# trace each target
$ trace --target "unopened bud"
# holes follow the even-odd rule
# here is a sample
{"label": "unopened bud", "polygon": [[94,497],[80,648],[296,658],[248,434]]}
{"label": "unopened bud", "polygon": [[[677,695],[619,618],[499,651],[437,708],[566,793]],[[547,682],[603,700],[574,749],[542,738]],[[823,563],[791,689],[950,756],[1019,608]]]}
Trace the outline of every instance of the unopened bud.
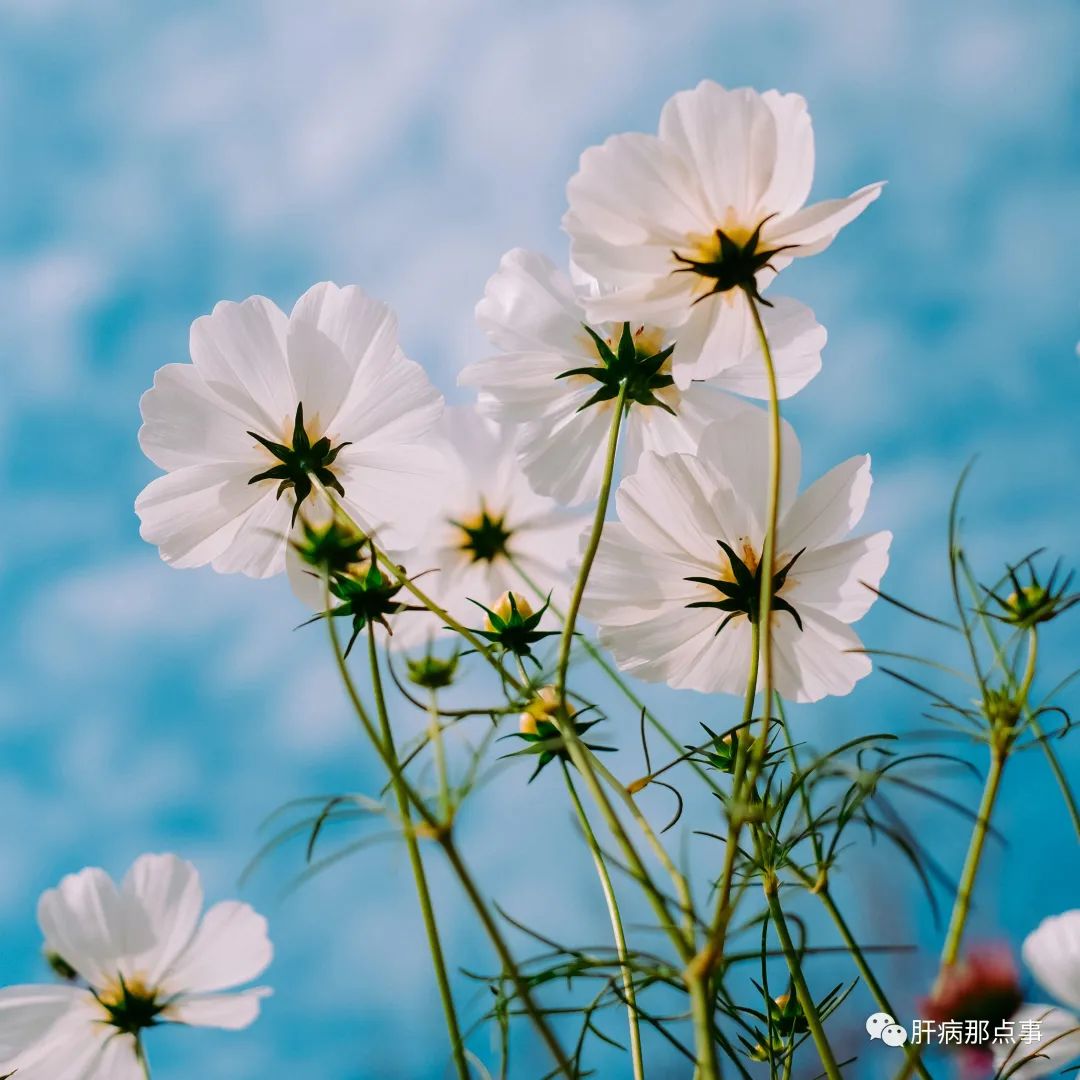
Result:
{"label": "unopened bud", "polygon": [[[505,623],[509,622],[515,610],[522,619],[526,619],[533,614],[533,610],[527,598],[516,592],[507,591],[500,596],[491,609],[494,614]],[[489,616],[485,621],[485,629],[492,631],[497,630]]]}

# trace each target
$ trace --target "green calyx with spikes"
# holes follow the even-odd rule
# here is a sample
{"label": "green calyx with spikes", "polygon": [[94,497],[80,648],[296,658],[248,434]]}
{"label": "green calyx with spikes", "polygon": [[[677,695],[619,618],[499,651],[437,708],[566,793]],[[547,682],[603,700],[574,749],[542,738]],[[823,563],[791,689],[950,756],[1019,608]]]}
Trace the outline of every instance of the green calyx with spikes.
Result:
{"label": "green calyx with spikes", "polygon": [[[558,725],[551,719],[536,718],[536,732],[515,732],[501,738],[508,739],[519,739],[527,744],[523,749],[504,755],[505,758],[534,757],[538,760],[528,780],[530,785],[545,767],[556,759],[572,765],[572,760]],[[614,752],[617,748],[585,741],[585,734],[599,722],[601,718],[585,721],[578,719],[586,709],[564,723],[571,724],[580,743],[593,752]]]}
{"label": "green calyx with spikes", "polygon": [[386,576],[378,566],[372,550],[372,557],[367,566],[347,575],[339,574],[329,579],[329,593],[340,603],[306,621],[305,626],[324,618],[352,618],[352,634],[343,654],[347,657],[360,633],[371,623],[379,623],[392,635],[387,618],[404,611],[425,610],[397,599],[402,586],[397,580]]}
{"label": "green calyx with spikes", "polygon": [[542,631],[537,629],[550,604],[550,595],[542,607],[536,612],[520,611],[512,591],[509,595],[509,613],[505,617],[475,600],[469,600],[486,613],[489,628],[474,629],[470,631],[495,645],[500,649],[531,660],[540,668],[539,661],[532,655],[531,646],[546,638],[560,635],[560,630]]}
{"label": "green calyx with spikes", "polygon": [[674,258],[681,264],[673,273],[694,273],[713,282],[712,289],[698,300],[738,288],[743,290],[752,299],[766,306],[772,306],[770,302],[762,297],[758,289],[756,276],[763,269],[775,270],[770,261],[773,256],[799,245],[784,245],[773,248],[759,248],[762,228],[773,215],[769,215],[760,222],[746,241],[741,245],[720,228],[716,228],[717,254],[713,259],[693,259],[673,251]]}
{"label": "green calyx with spikes", "polygon": [[121,977],[119,993],[98,996],[98,1000],[108,1014],[108,1023],[122,1033],[136,1036],[143,1030],[157,1025],[159,1016],[168,1005],[168,1001],[160,1001],[156,993],[146,990],[138,983],[128,985]]}
{"label": "green calyx with spikes", "polygon": [[350,574],[352,567],[364,560],[363,548],[370,542],[367,537],[356,530],[352,524],[335,514],[327,523],[311,523],[305,516],[300,516],[300,528],[295,536],[288,542],[304,562],[322,574],[331,577]]}
{"label": "green calyx with spikes", "polygon": [[492,562],[508,554],[508,544],[513,533],[506,528],[502,517],[494,517],[484,508],[478,518],[471,522],[451,521],[463,534],[460,549],[468,554],[472,562]]}
{"label": "green calyx with spikes", "polygon": [[[740,614],[747,616],[751,623],[756,624],[760,616],[759,606],[763,568],[760,562],[752,572],[744,560],[740,558],[729,544],[719,539],[718,543],[728,559],[734,581],[695,576],[687,577],[687,581],[708,585],[716,589],[721,595],[722,599],[697,601],[687,604],[687,608],[714,608],[727,613],[715,633],[720,633],[733,618]],[[805,548],[798,552],[781,568],[773,574],[773,589],[772,612],[788,612],[793,618],[801,632],[803,628],[801,617],[793,606],[777,594],[783,586],[792,567],[804,552]]]}
{"label": "green calyx with spikes", "polygon": [[[986,613],[1003,622],[1022,630],[1029,630],[1041,623],[1047,622],[1080,602],[1080,593],[1072,594],[1068,592],[1074,576],[1072,571],[1059,581],[1061,566],[1060,559],[1054,566],[1045,583],[1040,581],[1033,563],[1033,555],[1019,564],[1007,567],[1007,576],[1014,590],[1007,598],[988,588],[983,587],[988,599],[994,601],[999,610],[987,608]],[[1020,571],[1026,565],[1028,572],[1026,582],[1021,580]]]}
{"label": "green calyx with spikes", "polygon": [[312,444],[304,426],[302,401],[296,409],[291,447],[272,441],[251,430],[247,432],[281,463],[251,477],[247,483],[252,484],[265,480],[279,480],[277,496],[279,500],[284,492],[291,489],[294,493],[295,501],[292,518],[294,524],[301,505],[313,492],[313,477],[323,485],[344,496],[344,489],[330,468],[343,448],[351,444],[345,441],[332,448],[330,439],[324,436]]}
{"label": "green calyx with spikes", "polygon": [[631,404],[659,407],[674,415],[674,410],[666,403],[656,396],[656,391],[672,385],[673,377],[662,369],[676,348],[674,344],[655,353],[641,353],[628,322],[623,324],[619,342],[614,350],[593,328],[583,324],[594,344],[602,364],[572,369],[555,376],[560,379],[575,376],[586,376],[600,383],[599,389],[576,411],[581,411],[595,404],[617,398],[624,383],[626,387],[625,399],[628,409]]}

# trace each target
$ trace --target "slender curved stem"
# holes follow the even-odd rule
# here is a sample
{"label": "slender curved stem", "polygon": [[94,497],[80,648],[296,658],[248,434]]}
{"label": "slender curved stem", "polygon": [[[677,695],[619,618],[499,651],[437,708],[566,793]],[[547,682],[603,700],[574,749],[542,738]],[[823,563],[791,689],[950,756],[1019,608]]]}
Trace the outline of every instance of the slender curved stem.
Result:
{"label": "slender curved stem", "polygon": [[843,1080],[827,1037],[816,1005],[802,971],[801,959],[795,949],[779,898],[779,883],[773,876],[764,882],[764,890],[771,917],[783,952],[798,1000],[801,1006],[827,1077],[831,1080]]}
{"label": "slender curved stem", "polygon": [[449,827],[453,811],[442,724],[438,709],[437,691],[430,690],[428,709],[429,723],[428,739],[433,748],[439,794],[440,816],[444,825]]}
{"label": "slender curved stem", "polygon": [[135,1054],[144,1076],[145,1080],[151,1080],[151,1072],[149,1062],[141,1036],[136,1034],[135,1041]]}
{"label": "slender curved stem", "polygon": [[562,633],[560,637],[556,673],[556,685],[560,695],[560,702],[564,707],[566,677],[575,627],[587,583],[599,545],[604,525],[612,484],[621,423],[626,401],[627,384],[624,380],[614,404],[614,411],[609,429],[604,468],[595,516],[566,614]]}
{"label": "slender curved stem", "polygon": [[[599,780],[602,775],[644,829],[651,845],[666,868],[673,865],[624,785],[608,772],[582,742],[569,718],[566,693],[566,678],[576,623],[591,569],[599,546],[612,486],[620,429],[626,402],[627,385],[624,381],[616,398],[609,430],[601,486],[593,522],[560,636],[556,672],[556,687],[559,716],[568,721],[561,724],[561,732],[566,750],[582,777],[607,826],[621,847],[631,870],[641,886],[661,923],[682,957],[687,960],[693,952],[693,944],[672,922],[663,896],[652,882],[650,875]],[[692,917],[688,909],[686,913],[692,927]]]}
{"label": "slender curved stem", "polygon": [[373,550],[380,564],[389,571],[392,577],[425,607],[468,642],[471,648],[479,654],[495,669],[503,683],[517,690],[522,688],[517,679],[510,673],[506,671],[490,646],[457,620],[444,608],[437,603],[398,567],[396,563],[376,544]]}
{"label": "slender curved stem", "polygon": [[956,962],[969,912],[975,883],[992,814],[1000,788],[1000,784],[1007,753],[997,748],[992,748],[991,760],[975,824],[973,830],[940,960],[941,972]]}
{"label": "slender curved stem", "polygon": [[[732,819],[729,813],[729,826],[710,940],[706,947],[703,965],[710,971],[718,961],[732,910],[731,895],[742,820],[740,808],[738,817]],[[741,725],[736,741],[736,760],[732,788],[732,797],[737,803],[743,800],[743,783],[746,766],[746,746],[742,735],[752,721],[753,707],[756,695],[759,667],[760,624],[756,622],[751,624],[751,655]]]}
{"label": "slender curved stem", "polygon": [[774,685],[772,634],[773,583],[776,557],[776,537],[782,476],[782,433],[777,382],[772,354],[757,302],[750,294],[746,298],[751,310],[763,357],[769,390],[769,446],[770,460],[765,531],[761,558],[762,570],[758,609],[758,623],[763,630],[760,635],[762,708],[761,729],[750,766],[751,788],[764,755],[769,733]]}
{"label": "slender curved stem", "polygon": [[[819,838],[815,829],[812,838],[818,872],[817,880],[796,863],[790,862],[787,867],[811,894],[817,896],[836,927],[851,955],[856,968],[881,1011],[895,1017],[897,1014],[876,977],[865,954],[831,895],[828,886],[827,871]],[[795,776],[801,773],[799,754],[787,723],[782,704],[778,704],[778,717],[783,728],[789,756]],[[918,1074],[922,1080],[933,1080],[922,1061],[920,1049],[910,1043],[904,1043],[904,1049],[910,1068]],[[804,812],[809,822],[811,815],[810,801],[804,783],[800,788]]]}
{"label": "slender curved stem", "polygon": [[563,760],[562,769],[567,789],[592,856],[607,906],[618,958],[621,966],[623,991],[627,1010],[632,1066],[635,1080],[644,1080],[644,1068],[640,1029],[636,1006],[636,992],[631,969],[627,963],[628,953],[625,934],[617,899],[604,857],[577,792],[568,765]]}
{"label": "slender curved stem", "polygon": [[1038,657],[1038,635],[1036,626],[1032,626],[1029,631],[1027,662],[1017,695],[1017,701],[1022,709],[1027,707],[1030,691],[1036,672]]}
{"label": "slender curved stem", "polygon": [[[566,1056],[543,1014],[533,999],[530,987],[521,974],[495,921],[452,840],[452,830],[442,827],[421,797],[410,785],[395,757],[389,755],[373,725],[349,671],[333,619],[327,617],[328,632],[338,670],[350,701],[361,724],[391,776],[397,778],[414,809],[437,839],[489,938],[531,1021],[555,1059],[560,1071],[570,1079],[574,1074]],[[328,593],[328,583],[324,582],[324,590]]]}
{"label": "slender curved stem", "polygon": [[[685,747],[649,709],[618,670],[604,655],[603,650],[582,632],[579,636],[582,649],[636,709],[674,750],[678,752],[679,757],[664,767],[649,774],[648,781],[680,762],[689,760],[693,754],[687,752]],[[516,559],[510,556],[509,561],[526,586],[540,598],[545,595]],[[720,788],[705,769],[696,762],[690,761],[691,765],[698,774],[714,791],[719,792]],[[553,604],[549,609],[565,624],[565,615]]]}
{"label": "slender curved stem", "polygon": [[[409,798],[398,773],[391,778],[405,839],[447,1029],[456,1073],[460,1080],[469,1080],[469,1069],[446,966],[445,959],[425,870],[411,814]],[[368,651],[377,713],[383,743],[388,753],[396,759],[396,751],[384,694],[375,638],[374,624],[369,620],[367,627]]]}
{"label": "slender curved stem", "polygon": [[542,1039],[555,1060],[559,1071],[570,1080],[575,1080],[576,1072],[543,1014],[534,1003],[528,981],[522,976],[498,927],[486,903],[470,873],[462,861],[451,834],[447,833],[439,840],[447,857],[483,925],[503,967]]}
{"label": "slender curved stem", "polygon": [[[848,949],[859,973],[881,1011],[893,1016],[897,1014],[884,991],[877,980],[863,952],[846,921],[826,887],[815,887],[815,882],[797,868],[793,867],[795,873],[811,892],[818,897],[827,913],[834,923],[841,937]],[[923,1080],[933,1080],[922,1061],[917,1048],[908,1043],[904,1047],[912,1067]]]}
{"label": "slender curved stem", "polygon": [[697,973],[687,979],[687,987],[691,1004],[691,1015],[695,1044],[696,1068],[693,1080],[719,1080],[720,1075],[719,1060],[717,1055],[714,1025],[711,975],[704,973]]}

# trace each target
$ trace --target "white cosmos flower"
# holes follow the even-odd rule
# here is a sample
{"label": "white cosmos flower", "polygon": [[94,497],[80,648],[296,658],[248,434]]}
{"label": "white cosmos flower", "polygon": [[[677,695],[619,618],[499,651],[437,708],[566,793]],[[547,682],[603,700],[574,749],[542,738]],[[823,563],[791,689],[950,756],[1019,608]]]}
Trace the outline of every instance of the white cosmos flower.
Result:
{"label": "white cosmos flower", "polygon": [[398,346],[396,318],[388,307],[357,288],[321,283],[303,294],[289,316],[259,295],[239,303],[223,302],[191,325],[191,364],[170,364],[157,371],[153,388],[143,396],[140,444],[148,457],[167,472],[145,488],[136,501],[143,538],[158,546],[164,560],[179,568],[211,564],[215,570],[265,577],[283,570],[286,540],[295,508],[319,483],[337,490],[347,511],[390,548],[414,543],[426,520],[428,502],[438,483],[439,457],[423,440],[442,412],[442,399],[419,366],[405,357]]}
{"label": "white cosmos flower", "polygon": [[794,258],[817,254],[881,192],[882,184],[872,184],[847,197],[806,206],[814,172],[814,138],[805,100],[800,95],[725,88],[706,80],[693,90],[677,93],[664,106],[657,135],[630,133],[615,136],[583,153],[578,173],[568,183],[569,209],[564,219],[574,262],[613,289],[589,302],[589,318],[655,322],[680,327],[680,343],[688,352],[707,351],[735,366],[754,348],[755,329],[742,284],[759,291]]}
{"label": "white cosmos flower", "polygon": [[165,1023],[239,1030],[256,1020],[266,987],[222,994],[261,975],[273,957],[264,919],[244,903],[218,902],[202,916],[203,894],[197,869],[173,855],[143,855],[134,863],[119,888],[102,869],[88,868],[67,877],[40,897],[38,916],[47,951],[77,973],[77,980],[66,984],[16,986],[0,989],[0,1075],[14,1069],[19,1080],[141,1080],[143,1072],[137,1057],[137,1038],[144,1028]]}
{"label": "white cosmos flower", "polygon": [[[615,497],[619,521],[605,528],[582,611],[599,625],[601,642],[611,649],[620,668],[648,680],[706,692],[743,693],[751,659],[751,627],[747,605],[758,589],[739,589],[739,578],[754,575],[761,556],[766,514],[769,460],[766,415],[756,409],[707,429],[698,455],[644,453],[637,472],[622,481]],[[832,470],[797,497],[801,450],[792,430],[785,423],[776,562],[779,581],[772,618],[774,686],[781,695],[798,703],[848,693],[872,668],[849,625],[863,616],[875,598],[873,591],[887,567],[890,532],[847,539],[864,512],[871,485],[869,457],[855,457]]]}
{"label": "white cosmos flower", "polygon": [[[467,366],[459,376],[459,383],[479,389],[479,409],[502,424],[518,425],[517,448],[526,475],[537,490],[571,505],[596,496],[600,483],[613,401],[609,399],[586,405],[603,384],[586,372],[606,373],[598,345],[586,329],[585,303],[598,286],[583,279],[578,288],[544,256],[516,248],[504,255],[477,308],[477,320],[502,354]],[[697,354],[685,363],[679,333],[650,325],[630,324],[639,361],[672,349],[652,380],[642,385],[642,398],[631,401],[625,424],[624,471],[632,471],[641,452],[695,451],[705,426],[749,408],[730,393],[767,399],[769,391],[760,351],[753,351],[731,366],[706,364],[711,354]],[[781,398],[795,393],[817,373],[826,334],[809,309],[792,301],[781,301],[771,314],[771,340]],[[591,329],[617,352],[623,324],[597,323]],[[715,375],[707,386],[690,379]],[[587,373],[560,378],[566,372],[583,370]]]}
{"label": "white cosmos flower", "polygon": [[[1025,1004],[1010,1018],[1018,1035],[1024,1022],[1038,1024],[1039,1040],[1030,1043],[1018,1042],[995,1046],[995,1065],[1001,1070],[1000,1075],[1017,1080],[1029,1080],[1060,1071],[1080,1056],[1080,1017],[1064,1009],[1047,1004]],[[1073,910],[1045,919],[1025,940],[1022,951],[1025,963],[1041,986],[1061,1002],[1076,1010],[1080,1010],[1080,910]]]}
{"label": "white cosmos flower", "polygon": [[[583,515],[565,510],[532,489],[514,457],[511,432],[482,417],[472,407],[448,407],[435,433],[446,471],[432,506],[432,518],[421,545],[399,557],[410,575],[424,574],[418,583],[426,593],[465,626],[481,626],[485,615],[470,599],[490,607],[508,590],[528,597],[538,611],[550,591],[555,608],[565,609],[571,568],[578,555],[578,540],[585,523]],[[447,632],[442,622],[430,613],[409,611],[392,618],[391,645],[407,649]],[[314,610],[325,610],[324,586],[291,551],[288,563],[290,580],[298,597]],[[395,597],[413,606],[418,602],[403,590]]]}

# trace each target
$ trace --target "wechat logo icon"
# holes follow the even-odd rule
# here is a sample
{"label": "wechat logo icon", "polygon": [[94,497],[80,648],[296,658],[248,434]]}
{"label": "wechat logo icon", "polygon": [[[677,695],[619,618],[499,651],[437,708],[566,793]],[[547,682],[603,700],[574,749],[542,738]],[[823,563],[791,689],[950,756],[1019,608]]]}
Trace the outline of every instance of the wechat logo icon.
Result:
{"label": "wechat logo icon", "polygon": [[907,1041],[908,1037],[907,1030],[902,1026],[896,1023],[893,1017],[886,1013],[880,1012],[871,1015],[866,1021],[865,1028],[871,1040],[879,1039],[886,1045],[892,1047],[902,1047]]}

